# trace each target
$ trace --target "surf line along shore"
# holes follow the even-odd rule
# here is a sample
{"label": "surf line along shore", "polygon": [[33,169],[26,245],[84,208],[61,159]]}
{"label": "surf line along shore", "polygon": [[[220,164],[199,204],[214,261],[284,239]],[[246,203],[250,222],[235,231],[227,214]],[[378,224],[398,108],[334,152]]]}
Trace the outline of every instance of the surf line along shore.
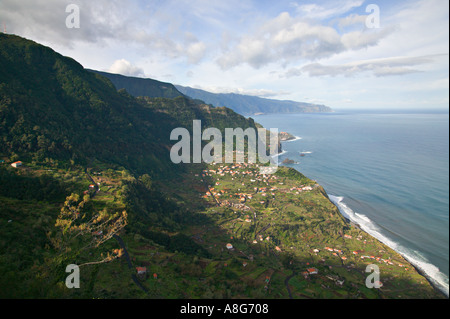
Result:
{"label": "surf line along shore", "polygon": [[[372,238],[385,246],[390,249],[399,257],[409,263],[411,267],[427,281],[434,289],[437,292],[444,297],[448,299],[449,298],[448,291],[448,285],[446,288],[440,281],[436,279],[431,275],[414,259],[394,245],[382,235],[381,239],[378,235],[372,233],[370,229],[368,229],[361,224],[357,221],[350,217],[347,213],[343,208],[341,202],[343,198],[329,194],[325,191],[326,194],[331,203],[332,203],[337,207],[339,212],[349,226],[356,228],[365,233]],[[286,164],[295,164],[290,161],[286,160],[280,163],[283,167]],[[299,154],[311,154],[311,151],[303,151]],[[281,140],[279,144],[283,144],[290,141],[285,141]],[[278,154],[277,156],[282,155],[288,152],[283,151],[283,154]],[[295,166],[294,169],[300,172]]]}

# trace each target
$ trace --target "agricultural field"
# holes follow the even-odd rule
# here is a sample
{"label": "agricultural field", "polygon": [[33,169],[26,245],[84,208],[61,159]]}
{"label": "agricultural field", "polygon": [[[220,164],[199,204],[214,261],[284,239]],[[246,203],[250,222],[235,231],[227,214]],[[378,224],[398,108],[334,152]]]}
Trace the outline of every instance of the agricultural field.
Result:
{"label": "agricultural field", "polygon": [[[39,188],[39,181],[46,181],[48,198],[34,193],[14,195],[14,186],[0,194],[2,203],[1,229],[2,233],[3,260],[21,270],[23,282],[49,265],[55,265],[55,260],[69,260],[71,254],[60,258],[54,246],[58,228],[54,226],[63,219],[61,214],[72,200],[83,201],[83,210],[87,215],[102,212],[112,216],[122,211],[128,211],[126,223],[118,232],[109,234],[107,226],[84,240],[71,243],[70,250],[81,252],[74,255],[73,263],[84,263],[81,279],[83,283],[82,289],[69,291],[63,285],[64,272],[57,266],[59,277],[48,283],[46,296],[85,298],[164,298],[168,299],[223,298],[303,299],[318,298],[395,298],[438,297],[435,290],[403,257],[346,221],[330,201],[321,186],[290,168],[280,167],[277,173],[270,175],[262,174],[258,165],[241,164],[193,166],[175,181],[152,181],[148,176],[134,177],[127,171],[119,167],[94,162],[87,168],[52,164],[29,164],[19,169],[4,167],[1,175],[4,185],[10,183],[20,185],[24,178],[31,187]],[[366,267],[372,264],[379,266],[381,289],[366,288]],[[11,284],[14,271],[3,262],[4,284],[14,291],[20,289]],[[27,234],[28,241],[14,242],[19,233]],[[52,276],[51,271],[43,271],[42,280]],[[121,250],[113,259],[108,252]],[[94,249],[82,250],[87,242]],[[137,269],[146,269],[138,276]]]}

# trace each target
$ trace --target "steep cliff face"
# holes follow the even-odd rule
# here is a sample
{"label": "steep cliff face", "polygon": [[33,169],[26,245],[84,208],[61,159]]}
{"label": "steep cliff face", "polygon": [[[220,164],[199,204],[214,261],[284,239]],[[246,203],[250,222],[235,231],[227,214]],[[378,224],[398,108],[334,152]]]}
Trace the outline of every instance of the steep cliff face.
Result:
{"label": "steep cliff face", "polygon": [[118,90],[122,89],[126,89],[127,92],[136,97],[142,96],[149,97],[175,98],[185,96],[180,92],[179,92],[173,84],[145,78],[139,78],[126,76],[93,70],[88,70],[101,75],[109,79],[115,86]]}
{"label": "steep cliff face", "polygon": [[225,106],[232,109],[239,114],[248,115],[262,114],[283,113],[312,113],[333,112],[332,109],[324,105],[320,105],[301,102],[269,99],[257,97],[230,93],[231,94],[217,94],[193,88],[176,85],[176,87],[179,91],[188,96],[195,99],[199,99],[215,106]]}

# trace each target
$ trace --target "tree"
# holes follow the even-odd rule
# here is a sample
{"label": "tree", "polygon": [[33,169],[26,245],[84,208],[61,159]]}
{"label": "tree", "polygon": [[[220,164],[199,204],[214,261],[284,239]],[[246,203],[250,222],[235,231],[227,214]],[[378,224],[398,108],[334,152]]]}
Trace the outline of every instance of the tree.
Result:
{"label": "tree", "polygon": [[[127,215],[126,211],[119,213],[111,213],[104,209],[97,213],[92,211],[92,207],[89,206],[90,197],[85,195],[81,201],[79,194],[72,194],[67,197],[63,207],[60,212],[55,225],[57,232],[50,239],[53,245],[59,252],[59,261],[78,258],[85,259],[87,254],[82,254],[88,250],[98,248],[110,239],[127,225]],[[124,250],[120,249],[115,249],[101,254],[101,260],[93,261],[88,261],[78,266],[82,266],[103,263],[111,261],[122,256]]]}
{"label": "tree", "polygon": [[152,186],[152,181],[151,177],[147,174],[143,174],[145,175],[142,175],[139,179],[148,190],[150,190]]}

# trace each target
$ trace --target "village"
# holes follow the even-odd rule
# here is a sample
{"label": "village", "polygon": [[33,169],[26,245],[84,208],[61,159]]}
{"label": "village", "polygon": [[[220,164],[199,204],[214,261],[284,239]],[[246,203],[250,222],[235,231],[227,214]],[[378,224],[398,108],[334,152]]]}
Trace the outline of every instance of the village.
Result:
{"label": "village", "polygon": [[[278,277],[278,289],[283,285],[292,297],[292,291],[306,298],[305,289],[311,293],[310,297],[320,294],[333,295],[338,287],[345,288],[345,283],[358,294],[370,294],[364,286],[365,276],[364,270],[367,265],[376,263],[385,267],[396,267],[404,272],[409,270],[400,255],[388,253],[386,247],[358,229],[347,225],[331,203],[327,203],[328,207],[319,207],[325,202],[322,189],[316,182],[306,178],[296,181],[279,174],[262,174],[258,164],[212,164],[201,172],[193,175],[204,187],[204,193],[198,193],[199,198],[208,202],[209,206],[205,213],[221,226],[222,234],[201,231],[191,235],[195,241],[205,246],[215,255],[224,260],[223,263],[214,262],[215,267],[231,267],[230,256],[236,261],[233,270],[244,277],[248,276],[255,279],[261,278],[261,287],[270,295],[274,281],[272,276],[291,277],[285,282]],[[330,224],[330,229],[319,227],[316,233],[313,224]],[[324,208],[335,212],[330,219],[326,217]],[[384,278],[384,282],[379,284],[386,290],[386,284],[393,278]],[[263,260],[266,267],[260,268]],[[338,226],[332,224],[332,220],[336,221]],[[217,238],[224,238],[219,244]],[[268,270],[271,275],[267,276]]]}

